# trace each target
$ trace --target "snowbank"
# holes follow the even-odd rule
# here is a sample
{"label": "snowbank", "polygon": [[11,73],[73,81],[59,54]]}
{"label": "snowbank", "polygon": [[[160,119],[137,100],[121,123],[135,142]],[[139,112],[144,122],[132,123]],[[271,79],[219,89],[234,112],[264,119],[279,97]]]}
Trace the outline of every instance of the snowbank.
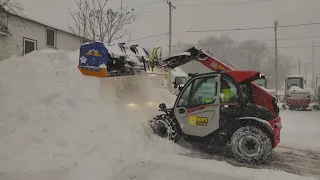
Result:
{"label": "snowbank", "polygon": [[[148,177],[147,179],[208,179],[214,177],[222,179],[309,179],[302,177],[282,172],[267,170],[258,170],[234,167],[226,163],[212,160],[195,159],[183,156],[189,153],[186,149],[170,142],[152,135],[146,126],[148,119],[156,114],[159,102],[173,102],[174,98],[167,90],[159,90],[156,86],[161,79],[151,79],[146,76],[136,76],[100,79],[93,77],[84,76],[77,70],[78,58],[78,52],[71,52],[46,50],[34,52],[22,58],[14,57],[0,63],[0,180],[23,179],[41,180],[46,179],[73,180],[103,180],[116,178],[121,179],[139,179],[143,180],[142,176]],[[137,174],[136,178],[129,173]],[[144,167],[142,163],[150,164]]]}
{"label": "snowbank", "polygon": [[[78,61],[78,52],[72,53],[60,51],[45,50],[31,53],[23,58],[14,57],[1,63],[0,68],[0,151],[0,161],[5,163],[0,163],[0,179],[3,180],[18,177],[22,179],[40,177],[48,178],[45,174],[70,180],[95,179],[111,179],[123,164],[139,162],[147,160],[159,152],[154,150],[157,145],[152,144],[145,133],[145,126],[139,122],[148,120],[143,114],[134,116],[130,115],[131,109],[126,109],[126,105],[119,102],[120,96],[117,91],[122,92],[118,88],[129,88],[116,79],[107,82],[105,86],[99,78],[83,76],[77,69]],[[181,152],[179,146],[163,140],[158,140],[164,142],[159,147],[162,151]]]}

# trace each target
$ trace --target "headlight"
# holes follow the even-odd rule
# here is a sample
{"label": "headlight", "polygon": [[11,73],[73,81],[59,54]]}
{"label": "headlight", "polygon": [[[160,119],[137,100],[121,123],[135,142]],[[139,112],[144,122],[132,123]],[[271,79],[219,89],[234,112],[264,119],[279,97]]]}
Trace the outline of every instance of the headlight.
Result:
{"label": "headlight", "polygon": [[128,105],[127,103],[127,106],[132,107],[138,107],[138,105],[133,103],[129,103]]}

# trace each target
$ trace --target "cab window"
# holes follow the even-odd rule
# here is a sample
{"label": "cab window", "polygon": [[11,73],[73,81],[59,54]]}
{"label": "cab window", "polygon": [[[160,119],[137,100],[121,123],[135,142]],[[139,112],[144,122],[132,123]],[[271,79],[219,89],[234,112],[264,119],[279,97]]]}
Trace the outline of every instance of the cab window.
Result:
{"label": "cab window", "polygon": [[228,76],[224,75],[223,74],[221,81],[221,86],[220,93],[221,103],[234,102],[238,102],[239,97],[237,91],[237,87],[232,78]]}
{"label": "cab window", "polygon": [[195,79],[192,83],[188,85],[185,90],[182,94],[178,104],[178,106],[183,106],[189,108],[190,108],[202,105],[210,104],[214,103],[217,97],[217,85],[216,76],[212,76],[208,77],[203,77]]}

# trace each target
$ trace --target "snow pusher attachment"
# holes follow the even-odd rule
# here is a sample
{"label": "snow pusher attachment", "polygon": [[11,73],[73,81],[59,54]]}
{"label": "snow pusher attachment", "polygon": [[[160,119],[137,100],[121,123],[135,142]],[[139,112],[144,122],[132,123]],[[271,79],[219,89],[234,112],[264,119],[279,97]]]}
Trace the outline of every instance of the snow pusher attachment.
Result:
{"label": "snow pusher attachment", "polygon": [[102,77],[106,77],[107,75],[107,66],[106,66],[108,62],[108,51],[104,45],[105,44],[98,42],[94,42],[96,43],[89,43],[81,45],[80,49],[79,62],[78,68],[83,75],[92,76]]}
{"label": "snow pusher attachment", "polygon": [[108,77],[129,75],[133,75],[141,71],[141,63],[137,65],[137,62],[131,58],[122,46],[118,45],[106,45],[101,42],[91,42],[93,43],[87,43],[83,44],[80,48],[79,63],[78,68],[83,75],[93,76],[100,77]]}
{"label": "snow pusher attachment", "polygon": [[167,67],[174,68],[194,60],[198,61],[213,71],[212,73],[196,74],[190,73],[190,77],[183,87],[178,95],[173,107],[168,108],[164,103],[159,105],[159,109],[162,113],[151,120],[150,125],[155,134],[173,141],[177,141],[180,138],[191,142],[202,143],[209,146],[224,146],[230,144],[233,152],[235,156],[239,161],[247,163],[258,163],[264,161],[273,149],[277,146],[280,141],[281,119],[279,116],[279,109],[276,98],[257,85],[252,82],[258,79],[264,79],[265,75],[256,71],[243,71],[235,70],[209,55],[204,51],[194,47],[177,56],[171,57],[163,61]]}

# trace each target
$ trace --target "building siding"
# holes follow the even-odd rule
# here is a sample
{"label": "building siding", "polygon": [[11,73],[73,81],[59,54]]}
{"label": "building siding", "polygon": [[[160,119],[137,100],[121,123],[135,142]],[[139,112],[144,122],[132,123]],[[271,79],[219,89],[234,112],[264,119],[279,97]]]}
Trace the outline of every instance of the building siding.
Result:
{"label": "building siding", "polygon": [[[11,36],[4,36],[0,37],[5,41],[0,40],[0,60],[7,59],[14,55],[19,56],[23,56],[23,39],[26,38],[37,41],[37,50],[48,49],[53,49],[46,46],[46,26],[42,24],[26,19],[22,19],[18,17],[13,15],[9,15],[8,31],[10,32]],[[80,43],[79,37],[69,33],[55,29],[56,31],[55,35],[56,35],[55,39],[56,45],[55,49],[62,50],[73,51],[79,49]]]}

